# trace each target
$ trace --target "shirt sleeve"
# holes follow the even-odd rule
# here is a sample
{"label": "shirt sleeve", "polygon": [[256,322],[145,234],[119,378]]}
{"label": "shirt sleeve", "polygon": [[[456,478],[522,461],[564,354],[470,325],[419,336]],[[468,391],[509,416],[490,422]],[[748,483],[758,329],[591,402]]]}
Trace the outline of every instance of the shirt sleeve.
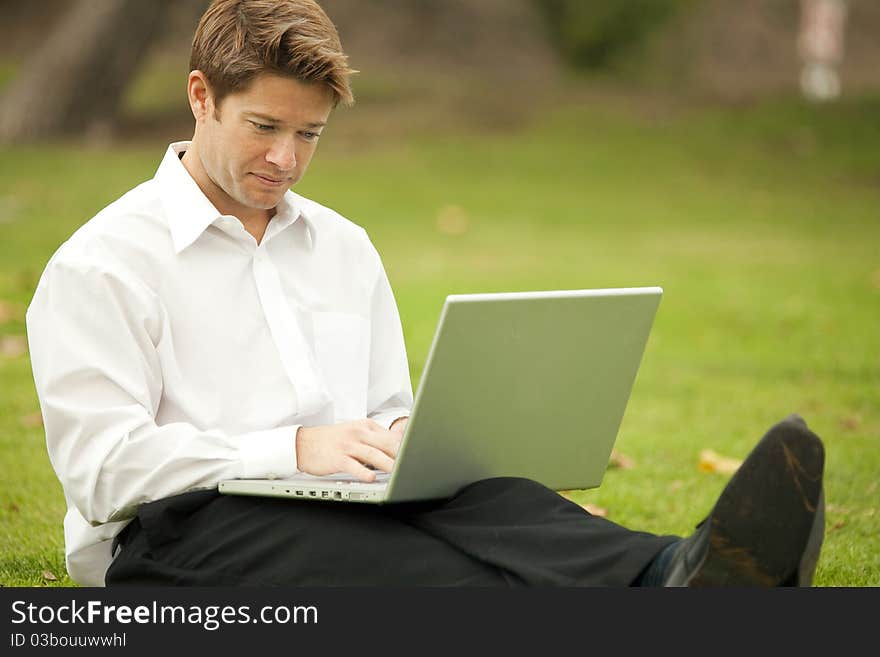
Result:
{"label": "shirt sleeve", "polygon": [[213,487],[226,478],[289,476],[296,472],[295,439],[298,426],[287,426],[233,436],[218,430],[203,430],[185,422],[157,425],[156,420],[163,384],[157,345],[169,326],[158,299],[146,285],[120,268],[95,263],[90,257],[55,256],[46,268],[27,312],[27,329],[35,384],[43,416],[49,457],[66,495],[92,526],[133,517],[139,505],[190,490]]}
{"label": "shirt sleeve", "polygon": [[371,299],[371,337],[368,394],[368,416],[386,429],[398,418],[409,416],[414,401],[403,332],[400,317],[391,286],[378,254],[371,244],[371,253],[376,263],[377,273]]}

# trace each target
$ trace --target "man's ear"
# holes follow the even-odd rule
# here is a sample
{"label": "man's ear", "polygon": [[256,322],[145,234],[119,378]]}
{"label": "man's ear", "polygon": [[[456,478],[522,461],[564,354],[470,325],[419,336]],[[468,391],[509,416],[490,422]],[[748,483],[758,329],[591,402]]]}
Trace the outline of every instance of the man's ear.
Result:
{"label": "man's ear", "polygon": [[192,70],[188,76],[187,89],[187,94],[189,102],[193,115],[197,122],[201,121],[212,113],[214,107],[213,96],[209,83],[204,73],[198,70]]}

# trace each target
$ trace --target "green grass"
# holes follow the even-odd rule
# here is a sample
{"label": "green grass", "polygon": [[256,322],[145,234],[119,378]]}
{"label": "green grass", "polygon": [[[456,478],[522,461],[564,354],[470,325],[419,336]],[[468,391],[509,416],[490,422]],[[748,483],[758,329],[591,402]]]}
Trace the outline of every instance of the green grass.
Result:
{"label": "green grass", "polygon": [[[444,296],[456,292],[661,285],[665,293],[619,436],[617,450],[636,461],[634,469],[610,469],[600,489],[574,493],[574,499],[605,507],[613,521],[652,532],[687,534],[711,507],[728,476],[697,469],[701,449],[741,459],[769,426],[792,411],[802,414],[826,443],[827,534],[814,584],[825,586],[880,586],[880,275],[880,101],[869,99],[826,107],[806,107],[792,100],[740,109],[679,110],[660,120],[649,111],[625,112],[598,103],[568,104],[514,132],[454,131],[368,138],[331,129],[301,191],[366,227],[383,256],[402,312],[414,383],[418,381]],[[0,325],[0,335],[24,335],[23,314],[46,259],[78,225],[135,183],[152,175],[164,145],[89,150],[73,146],[18,148],[0,153],[0,296],[12,316]],[[11,585],[72,584],[63,572],[63,497],[46,455],[42,431],[22,420],[38,410],[27,355],[0,358],[0,465],[0,583]],[[450,233],[438,227],[438,218],[453,214],[465,232]],[[54,572],[59,582],[44,581],[43,570]]]}

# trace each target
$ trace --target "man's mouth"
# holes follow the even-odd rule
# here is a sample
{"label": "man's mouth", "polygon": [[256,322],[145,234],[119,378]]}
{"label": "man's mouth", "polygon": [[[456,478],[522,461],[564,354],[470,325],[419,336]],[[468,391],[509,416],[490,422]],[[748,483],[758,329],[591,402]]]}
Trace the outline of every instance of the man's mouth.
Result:
{"label": "man's mouth", "polygon": [[257,179],[267,186],[278,187],[285,185],[289,185],[290,178],[278,178],[273,176],[269,176],[262,174],[256,173],[252,173]]}

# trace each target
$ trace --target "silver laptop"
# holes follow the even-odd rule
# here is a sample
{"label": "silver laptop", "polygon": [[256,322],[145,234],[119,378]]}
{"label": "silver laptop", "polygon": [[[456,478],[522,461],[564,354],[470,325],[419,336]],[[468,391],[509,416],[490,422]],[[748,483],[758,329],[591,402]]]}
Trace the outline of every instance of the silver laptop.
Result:
{"label": "silver laptop", "polygon": [[315,476],[301,474],[288,479],[220,481],[219,492],[226,494],[287,497],[310,500],[376,503],[412,501],[450,497],[466,485],[486,478],[508,476],[529,478],[555,490],[595,488],[602,482],[662,294],[660,287],[485,294],[451,295],[446,298],[393,472],[380,474],[374,483],[362,483],[347,475]]}

